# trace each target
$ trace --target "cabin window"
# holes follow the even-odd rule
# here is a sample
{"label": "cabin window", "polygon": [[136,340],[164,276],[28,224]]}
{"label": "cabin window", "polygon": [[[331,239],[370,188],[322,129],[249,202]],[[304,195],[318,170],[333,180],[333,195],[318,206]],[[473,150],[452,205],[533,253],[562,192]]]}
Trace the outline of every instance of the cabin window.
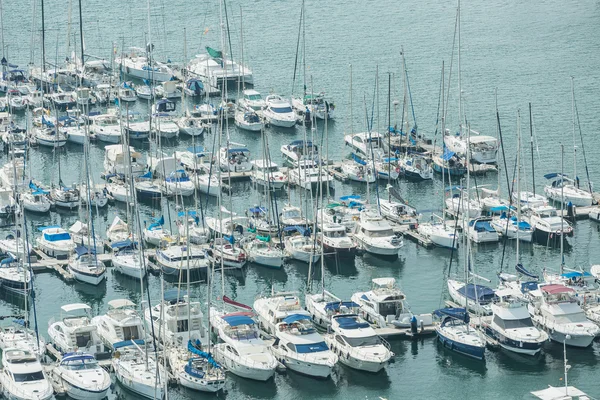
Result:
{"label": "cabin window", "polygon": [[178,320],[177,323],[177,331],[178,333],[183,332],[188,332],[188,320],[186,319],[184,320]]}
{"label": "cabin window", "polygon": [[373,346],[382,344],[381,338],[379,336],[375,335],[374,336],[364,337],[351,338],[349,337],[344,337],[344,339],[350,346],[354,347],[369,346]]}
{"label": "cabin window", "polygon": [[79,347],[86,347],[89,345],[87,344],[91,342],[91,333],[87,332],[79,334],[76,337],[76,346]]}
{"label": "cabin window", "polygon": [[234,355],[239,357],[239,354],[236,349],[230,346],[228,346],[228,348]]}
{"label": "cabin window", "polygon": [[389,315],[391,315],[395,316],[397,312],[401,310],[401,305],[398,303],[394,302],[391,302],[387,303],[380,303],[379,306],[379,312],[382,316],[386,317]]}
{"label": "cabin window", "polygon": [[337,335],[335,337],[336,341],[343,345],[345,345],[345,343],[343,339],[342,340],[341,336]]}
{"label": "cabin window", "polygon": [[287,343],[286,345],[292,352],[296,352],[296,347],[295,345],[291,343]]}
{"label": "cabin window", "polygon": [[525,318],[517,320],[504,320],[505,325],[505,329],[513,329],[522,328],[533,327],[533,323],[530,317]]}
{"label": "cabin window", "polygon": [[26,373],[17,373],[13,374],[13,375],[15,382],[27,382],[43,380],[45,379],[42,371],[40,370],[41,371]]}
{"label": "cabin window", "polygon": [[124,339],[127,340],[135,340],[139,339],[139,335],[138,328],[137,326],[128,326],[130,327],[125,326],[127,327],[123,327],[123,331]]}

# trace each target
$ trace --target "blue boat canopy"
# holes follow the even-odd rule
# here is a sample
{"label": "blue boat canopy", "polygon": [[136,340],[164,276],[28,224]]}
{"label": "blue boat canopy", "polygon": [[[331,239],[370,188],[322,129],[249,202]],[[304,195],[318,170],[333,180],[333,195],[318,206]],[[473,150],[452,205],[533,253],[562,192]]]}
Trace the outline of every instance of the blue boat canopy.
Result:
{"label": "blue boat canopy", "polygon": [[364,165],[368,164],[363,159],[359,157],[355,154],[353,152],[352,156],[353,160],[359,164]]}
{"label": "blue boat canopy", "polygon": [[[535,280],[539,279],[539,276],[532,273],[527,270],[523,265],[519,263],[519,264],[516,265],[515,268],[517,272],[530,278],[537,279]],[[537,289],[537,285],[536,283],[536,287]]]}
{"label": "blue boat canopy", "polygon": [[164,301],[174,304],[184,299],[182,298],[187,295],[187,291],[174,288],[175,289],[170,289],[164,292],[164,298],[163,296]]}
{"label": "blue boat canopy", "polygon": [[67,232],[62,232],[60,233],[52,234],[44,233],[43,235],[45,240],[52,242],[67,240],[70,240],[71,238],[70,234]]}
{"label": "blue boat canopy", "polygon": [[229,325],[235,327],[235,326],[244,325],[252,325],[255,323],[253,319],[247,316],[241,315],[235,315],[231,316],[223,316],[222,319]]}
{"label": "blue boat canopy", "polygon": [[301,145],[304,146],[305,142],[307,147],[313,146],[311,141],[298,140],[294,140],[296,141],[291,142],[289,146],[297,146]]}
{"label": "blue boat canopy", "polygon": [[557,172],[555,173],[549,173],[544,175],[544,178],[549,179],[553,179],[559,177],[565,177],[569,176],[566,174],[562,174]]}
{"label": "blue boat canopy", "polygon": [[186,212],[184,211],[182,211],[178,212],[178,217],[182,217],[186,215],[187,213],[187,215],[192,217],[196,217],[197,213],[195,210],[190,210]]}
{"label": "blue boat canopy", "polygon": [[118,251],[130,248],[131,249],[135,249],[137,246],[137,242],[133,242],[129,239],[125,239],[127,240],[111,243],[111,248],[116,251]]}
{"label": "blue boat canopy", "polygon": [[187,151],[194,153],[203,153],[205,150],[203,146],[192,146],[187,148]]}
{"label": "blue boat canopy", "polygon": [[312,353],[321,352],[329,350],[328,345],[324,342],[318,342],[320,343],[304,344],[296,344],[295,346],[297,354],[298,353],[304,354],[305,353]]}
{"label": "blue boat canopy", "polygon": [[137,339],[135,340],[129,340],[117,342],[113,344],[113,347],[116,351],[116,349],[133,345],[134,343],[140,345],[144,345],[145,343],[143,339]]}
{"label": "blue boat canopy", "polygon": [[457,290],[459,293],[464,296],[471,300],[477,301],[481,304],[487,304],[493,301],[497,297],[494,291],[490,288],[486,286],[469,283]]}
{"label": "blue boat canopy", "polygon": [[490,211],[495,213],[502,212],[510,210],[514,210],[515,208],[511,206],[512,207],[510,207],[506,205],[499,205],[501,206],[492,207],[490,210]]}
{"label": "blue boat canopy", "polygon": [[292,314],[283,319],[283,322],[290,324],[291,323],[303,320],[310,320],[311,317],[309,315],[301,314]]}
{"label": "blue boat canopy", "polygon": [[267,208],[261,207],[254,207],[249,209],[249,211],[252,213],[265,213],[269,210]]}
{"label": "blue boat canopy", "polygon": [[589,272],[585,271],[586,272],[575,271],[571,271],[569,272],[568,272],[561,274],[561,278],[562,277],[569,279],[583,277],[592,277],[592,276]]}
{"label": "blue boat canopy", "polygon": [[237,152],[249,152],[249,149],[247,148],[231,148],[227,151],[230,153]]}
{"label": "blue boat canopy", "polygon": [[86,254],[96,254],[96,252],[95,248],[89,248],[86,246],[77,246],[75,249],[75,251],[79,257]]}
{"label": "blue boat canopy", "polygon": [[284,232],[297,232],[304,236],[310,236],[311,233],[310,228],[306,228],[301,226],[296,225],[294,226],[288,226],[283,229]]}
{"label": "blue boat canopy", "polygon": [[455,153],[451,151],[446,148],[445,147],[442,157],[443,160],[446,161],[450,160],[455,154]]}
{"label": "blue boat canopy", "polygon": [[521,290],[523,293],[535,290],[539,289],[538,288],[538,282],[535,282],[531,281],[529,282],[525,282],[521,283]]}
{"label": "blue boat canopy", "polygon": [[348,195],[340,197],[340,200],[343,201],[353,200],[357,200],[361,198],[360,195]]}
{"label": "blue boat canopy", "polygon": [[338,321],[340,328],[345,329],[353,329],[368,328],[370,327],[369,323],[365,322],[359,322],[358,320],[358,316],[356,315],[347,315],[349,316],[340,317],[336,318],[336,321]]}
{"label": "blue boat canopy", "polygon": [[470,321],[469,315],[465,308],[445,308],[439,309],[434,311],[434,315],[435,315],[441,318],[448,317],[455,319],[460,320],[466,323]]}
{"label": "blue boat canopy", "polygon": [[352,301],[338,301],[336,302],[330,302],[326,304],[325,309],[327,311],[336,311],[340,309],[341,307],[352,308],[359,308],[360,306],[356,303]]}
{"label": "blue boat canopy", "polygon": [[9,252],[9,256],[5,258],[0,261],[0,265],[6,265],[11,263],[15,261],[15,259]]}

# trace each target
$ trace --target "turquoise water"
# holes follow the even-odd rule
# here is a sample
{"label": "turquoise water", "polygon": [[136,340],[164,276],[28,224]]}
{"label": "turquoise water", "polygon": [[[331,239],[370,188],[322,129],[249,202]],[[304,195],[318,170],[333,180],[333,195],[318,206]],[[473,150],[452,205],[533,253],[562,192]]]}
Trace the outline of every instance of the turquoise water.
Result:
{"label": "turquoise water", "polygon": [[[565,143],[565,170],[572,174],[573,154],[570,77],[575,76],[576,97],[592,181],[600,175],[597,138],[598,94],[600,90],[600,37],[597,32],[600,15],[600,2],[590,0],[573,4],[553,0],[530,3],[476,1],[462,4],[462,87],[466,115],[474,130],[495,135],[495,88],[509,164],[514,161],[517,109],[524,114],[524,134],[528,134],[527,102],[532,102],[538,150],[535,154],[537,191],[542,191],[544,174],[560,168],[560,143]],[[401,3],[387,0],[374,3],[353,1],[339,2],[306,1],[306,65],[308,85],[327,92],[337,105],[337,119],[328,125],[330,158],[341,159],[350,152],[341,145],[344,131],[366,129],[365,110],[371,114],[376,68],[381,76],[379,113],[374,107],[375,128],[382,132],[386,124],[387,72],[393,73],[395,86],[399,87],[401,48],[405,53],[415,111],[420,132],[431,137],[435,129],[442,60],[449,71],[456,7],[455,1]],[[267,383],[256,383],[230,376],[226,393],[219,396],[234,399],[342,399],[456,398],[529,399],[528,391],[562,383],[562,347],[548,343],[541,358],[529,359],[491,350],[483,364],[447,353],[432,338],[419,341],[392,341],[397,360],[383,374],[369,375],[338,366],[331,380],[317,381],[291,373]],[[234,54],[240,54],[240,3],[243,11],[244,56],[255,75],[255,88],[265,95],[271,91],[286,95],[291,94],[300,3],[261,0],[227,3]],[[426,250],[407,240],[399,260],[391,262],[365,255],[342,265],[327,262],[325,273],[326,286],[340,297],[349,298],[353,292],[367,288],[373,277],[393,276],[399,281],[415,312],[429,312],[441,304],[450,253],[441,249]],[[160,57],[182,62],[185,26],[188,56],[199,52],[207,45],[220,48],[218,1],[200,2],[151,1],[151,38]],[[148,40],[146,1],[83,1],[86,52],[108,58],[113,47],[143,46]],[[128,297],[140,304],[139,284],[111,272],[106,283],[98,288],[66,284],[52,273],[39,274],[35,283],[40,330],[45,334],[48,319],[59,314],[60,305],[82,301],[92,305],[95,314],[104,312],[109,299]],[[308,279],[308,266],[290,261],[281,272],[250,265],[244,274],[225,276],[225,294],[249,305],[258,294],[272,288],[304,290]],[[24,66],[30,61],[31,7],[27,2],[4,2],[4,38],[10,61]],[[31,161],[34,177],[48,183],[57,182],[56,157],[61,159],[65,182],[78,182],[83,154],[76,146],[55,154],[45,149],[32,150]],[[567,265],[584,266],[600,263],[600,228],[595,222],[579,221],[565,257]],[[600,347],[597,342],[589,349],[569,349],[570,383],[599,397],[598,369]],[[46,0],[47,58],[50,62],[67,56],[68,3]],[[428,183],[398,182],[400,193],[420,210],[440,209],[443,190],[440,180]],[[560,262],[559,251],[536,245],[523,245],[521,259],[529,269],[557,268]],[[493,280],[501,266],[502,245],[474,247],[477,272]],[[280,161],[279,146],[302,136],[301,128],[283,130],[268,128],[273,160]],[[234,184],[234,210],[239,212],[260,201],[248,182]],[[49,217],[27,216],[31,227],[56,223],[66,227],[78,219],[76,213],[58,212]],[[230,127],[231,140],[247,144],[258,155],[259,137]],[[97,230],[103,232],[116,214],[125,215],[123,207],[111,206],[97,217]],[[457,127],[456,76],[454,72],[447,124]],[[103,148],[95,143],[90,154],[97,182],[102,168]],[[336,184],[336,196],[353,193],[366,194],[365,186]],[[3,296],[0,313],[18,312],[20,302]],[[192,142],[184,138],[165,144],[165,151],[187,148]],[[512,268],[515,257],[514,244],[508,244],[503,268]],[[172,390],[174,398],[205,398],[202,394]],[[158,299],[160,280],[150,277],[151,298]],[[154,204],[140,206],[146,218],[161,211]],[[40,59],[39,21],[35,27],[35,61]],[[352,67],[353,102],[352,124],[349,111],[350,63]],[[192,291],[196,298],[205,299],[206,285],[196,285]],[[578,173],[585,182],[582,152],[578,144]],[[70,34],[78,34],[76,3]],[[477,182],[497,185],[496,175],[489,175]],[[525,183],[531,186],[531,171],[527,159]],[[201,142],[211,148],[215,136],[207,135]],[[132,398],[117,387],[111,396]],[[221,296],[221,279],[218,275],[214,292]],[[215,199],[209,199],[209,214],[215,213]],[[401,92],[396,89],[391,98],[400,100]],[[297,201],[297,192],[291,191],[292,201]],[[500,176],[505,194],[505,177]],[[314,283],[321,281],[317,272]]]}

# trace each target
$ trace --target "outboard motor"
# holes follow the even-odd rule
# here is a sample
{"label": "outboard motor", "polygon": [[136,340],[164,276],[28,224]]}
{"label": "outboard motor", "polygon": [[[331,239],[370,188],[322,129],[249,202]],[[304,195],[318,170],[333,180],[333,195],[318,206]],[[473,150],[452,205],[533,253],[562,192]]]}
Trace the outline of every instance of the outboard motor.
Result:
{"label": "outboard motor", "polygon": [[418,322],[416,316],[413,315],[410,321],[410,326],[412,335],[413,334],[417,334],[418,332]]}

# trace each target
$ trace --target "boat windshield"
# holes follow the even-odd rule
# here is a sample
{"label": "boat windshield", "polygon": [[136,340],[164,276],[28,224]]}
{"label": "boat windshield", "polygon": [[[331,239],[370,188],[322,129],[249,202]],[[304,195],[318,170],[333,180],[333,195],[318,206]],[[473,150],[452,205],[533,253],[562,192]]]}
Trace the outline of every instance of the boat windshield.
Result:
{"label": "boat windshield", "polygon": [[494,321],[500,328],[505,329],[515,329],[522,328],[533,327],[532,319],[528,317],[523,319],[515,320],[504,320],[495,315]]}
{"label": "boat windshield", "polygon": [[251,95],[246,95],[247,100],[258,101],[262,100],[262,96],[259,94],[249,94]]}
{"label": "boat windshield", "polygon": [[389,230],[371,231],[365,231],[365,235],[371,237],[375,238],[382,237],[387,237],[394,236],[394,233],[392,229],[387,229]]}
{"label": "boat windshield", "polygon": [[28,382],[44,380],[45,379],[42,371],[38,371],[25,373],[14,373],[13,375],[15,383],[16,382]]}
{"label": "boat windshield", "polygon": [[[302,344],[297,344],[295,345],[295,349],[297,353],[313,353],[326,351],[330,350],[325,342],[318,342],[320,343]],[[294,344],[289,343],[292,345]]]}
{"label": "boat windshield", "polygon": [[290,113],[292,112],[292,108],[288,106],[289,107],[271,107],[272,110],[276,113]]}
{"label": "boat windshield", "polygon": [[379,314],[385,317],[389,315],[393,315],[394,316],[403,309],[401,301],[390,301],[386,302],[383,302],[379,303]]}
{"label": "boat windshield", "polygon": [[588,321],[587,317],[586,316],[583,312],[578,312],[580,313],[577,313],[562,315],[556,317],[556,323],[561,324],[576,323],[580,323]]}
{"label": "boat windshield", "polygon": [[96,359],[90,357],[86,357],[86,358],[70,360],[63,361],[62,366],[68,369],[73,371],[90,369],[97,369],[98,365]]}
{"label": "boat windshield", "polygon": [[344,340],[352,347],[377,346],[383,343],[380,337],[376,335],[372,335],[374,336],[351,338],[352,337],[343,336]]}

